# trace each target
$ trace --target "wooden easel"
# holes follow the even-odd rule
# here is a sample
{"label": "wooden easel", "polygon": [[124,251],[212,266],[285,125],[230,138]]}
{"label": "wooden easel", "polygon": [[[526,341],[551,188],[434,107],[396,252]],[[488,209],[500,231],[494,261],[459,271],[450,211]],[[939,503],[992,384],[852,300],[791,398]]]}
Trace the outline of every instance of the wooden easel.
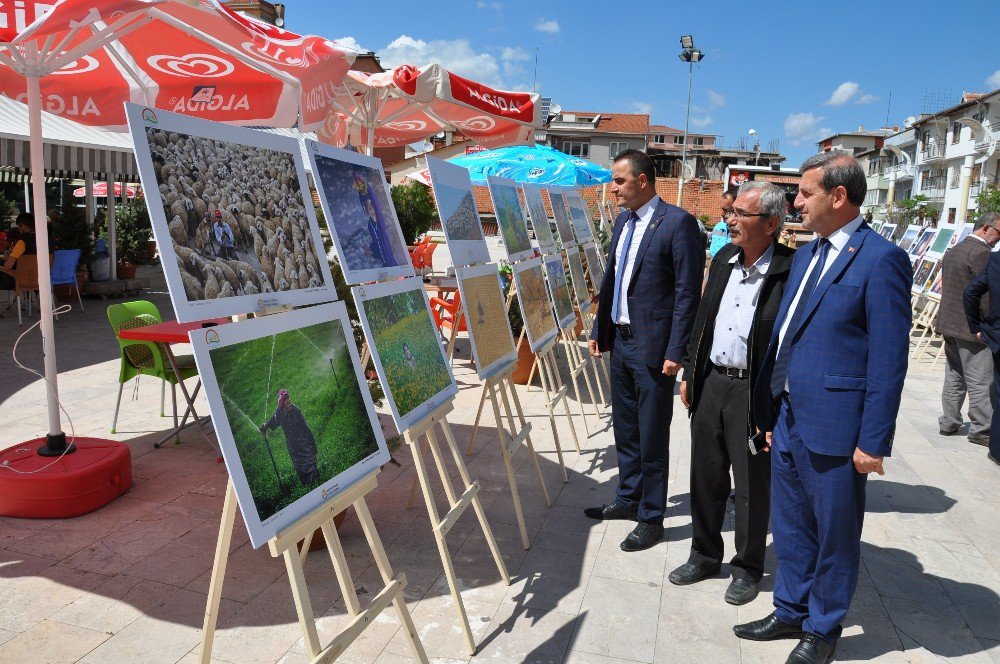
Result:
{"label": "wooden easel", "polygon": [[[394,575],[364,497],[377,486],[377,469],[349,487],[341,494],[281,532],[267,543],[272,557],[283,556],[299,621],[308,653],[312,662],[334,662],[378,615],[386,607],[394,605],[415,657],[419,662],[429,662],[402,594],[407,582],[404,573]],[[322,530],[346,606],[353,620],[326,645],[321,644],[304,574],[303,561],[308,552],[312,534],[318,527]],[[342,546],[333,521],[334,516],[353,504],[385,586],[372,600],[366,609],[362,610]],[[235,489],[230,480],[227,487],[205,613],[199,661],[203,664],[210,663],[237,504]],[[297,549],[298,542],[303,542],[300,553]]]}
{"label": "wooden easel", "polygon": [[[476,647],[446,539],[447,533],[468,507],[472,504],[504,584],[510,585],[509,575],[487,519],[479,496],[480,484],[471,480],[446,417],[454,409],[451,399],[404,433],[404,438],[409,445],[413,455],[414,464],[445,573],[460,621],[469,654],[475,654]],[[429,448],[449,502],[449,508],[443,518],[439,514],[423,451],[424,444]],[[435,434],[435,426],[440,426],[460,476],[463,488],[461,495],[456,495]],[[522,532],[522,538],[527,549],[527,543],[520,506],[510,469],[508,464],[508,475],[511,480],[515,509]]]}
{"label": "wooden easel", "polygon": [[[601,390],[602,399],[606,404],[610,402],[610,373],[604,355],[600,358],[595,358],[587,353],[587,357],[589,358],[594,369],[595,380],[600,387],[602,374],[604,378],[604,382],[608,387],[608,397],[605,398],[603,390]],[[581,310],[584,325],[583,332],[585,336],[588,330],[592,330],[596,316],[589,312],[584,312]],[[596,367],[600,367],[599,371]]]}
{"label": "wooden easel", "polygon": [[[577,337],[573,334],[572,329],[576,322],[575,316],[570,325],[560,330],[559,335],[566,353],[567,366],[572,384],[575,398],[578,404],[580,413],[588,438],[591,432],[587,420],[578,380],[582,373],[587,390],[593,405],[595,417],[600,418],[600,412],[591,381],[590,374],[587,370],[587,361],[582,357],[577,341]],[[598,387],[600,388],[603,401],[603,390],[598,382]]]}
{"label": "wooden easel", "polygon": [[[558,403],[562,402],[564,411],[573,439],[577,453],[582,452],[573,420],[567,401],[567,388],[562,382],[554,353],[558,340],[553,338],[547,345],[535,352],[536,364],[538,368],[546,403],[545,402],[554,440],[558,451],[560,446],[555,417],[555,409]],[[559,458],[562,469],[564,482],[568,481],[562,457],[560,452]]]}

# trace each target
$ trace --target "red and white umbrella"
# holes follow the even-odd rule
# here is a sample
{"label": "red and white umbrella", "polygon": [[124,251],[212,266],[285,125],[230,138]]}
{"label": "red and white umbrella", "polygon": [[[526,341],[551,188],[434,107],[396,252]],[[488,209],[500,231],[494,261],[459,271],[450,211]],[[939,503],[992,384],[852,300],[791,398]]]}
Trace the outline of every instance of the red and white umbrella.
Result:
{"label": "red and white umbrella", "polygon": [[51,3],[20,1],[0,3],[0,93],[28,104],[34,207],[37,232],[40,309],[48,408],[49,452],[58,453],[66,441],[60,424],[47,235],[41,121],[41,109],[86,124],[111,128],[126,127],[123,102],[130,101],[233,124],[264,126],[290,126],[297,121],[303,130],[320,125],[328,113],[330,96],[352,63],[354,53],[320,37],[304,37],[246,19],[213,0],[63,0]]}
{"label": "red and white umbrella", "polygon": [[373,74],[350,71],[344,81],[343,91],[335,98],[335,109],[318,133],[320,140],[342,147],[348,144],[367,147],[369,154],[374,147],[388,147],[417,142],[446,129],[454,129],[480,144],[490,148],[514,144],[534,144],[534,129],[541,126],[541,111],[537,93],[501,91],[457,75],[435,63],[418,68],[411,65],[402,65],[388,72]]}
{"label": "red and white umbrella", "polygon": [[[107,182],[95,182],[92,187],[92,192],[93,196],[101,198],[107,197],[108,187]],[[128,185],[126,191],[129,198],[135,198],[139,189],[137,185]],[[86,195],[86,187],[80,187],[73,190],[73,196],[79,198],[84,198]],[[122,197],[123,187],[121,182],[115,182],[114,187],[115,197]]]}

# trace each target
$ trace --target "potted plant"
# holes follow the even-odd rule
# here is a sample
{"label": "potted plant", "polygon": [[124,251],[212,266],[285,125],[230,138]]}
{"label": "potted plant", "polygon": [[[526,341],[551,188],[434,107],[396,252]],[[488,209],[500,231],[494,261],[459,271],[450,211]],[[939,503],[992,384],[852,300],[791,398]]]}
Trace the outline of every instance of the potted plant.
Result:
{"label": "potted plant", "polygon": [[[64,250],[79,249],[81,253],[76,270],[77,287],[81,293],[88,274],[87,267],[93,258],[94,250],[93,232],[86,219],[85,210],[81,207],[67,205],[57,214],[52,215],[53,250]],[[53,287],[56,298],[62,301],[76,301],[76,294],[70,284],[58,284]]]}
{"label": "potted plant", "polygon": [[118,279],[134,279],[137,266],[152,263],[152,258],[149,254],[149,243],[151,239],[152,229],[144,199],[139,197],[126,201],[116,206],[115,219],[115,236],[117,248],[118,266]]}

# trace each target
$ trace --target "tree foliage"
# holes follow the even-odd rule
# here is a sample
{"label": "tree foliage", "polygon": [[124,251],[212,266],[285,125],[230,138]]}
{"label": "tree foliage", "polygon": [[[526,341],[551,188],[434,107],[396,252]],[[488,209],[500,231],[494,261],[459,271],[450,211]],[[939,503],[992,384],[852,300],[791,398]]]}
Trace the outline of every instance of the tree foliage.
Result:
{"label": "tree foliage", "polygon": [[438,221],[438,214],[429,187],[415,182],[410,184],[391,186],[391,196],[401,227],[405,243],[411,245],[415,243],[417,238],[431,228],[434,223]]}
{"label": "tree foliage", "polygon": [[981,215],[988,212],[993,213],[1000,213],[1000,189],[995,185],[990,185],[982,190],[977,196],[977,208],[971,217],[973,221],[977,220]]}

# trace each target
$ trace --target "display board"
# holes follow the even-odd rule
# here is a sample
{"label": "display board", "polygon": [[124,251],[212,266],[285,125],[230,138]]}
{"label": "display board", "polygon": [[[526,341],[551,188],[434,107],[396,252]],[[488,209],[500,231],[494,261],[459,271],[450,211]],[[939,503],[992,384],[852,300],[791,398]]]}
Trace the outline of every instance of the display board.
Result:
{"label": "display board", "polygon": [[566,255],[572,279],[574,291],[574,297],[576,305],[582,309],[589,306],[591,297],[587,282],[579,248],[574,246],[567,248]]}
{"label": "display board", "polygon": [[435,200],[453,264],[458,266],[489,262],[489,254],[474,199],[471,180],[467,169],[432,157],[427,157],[428,171]]}
{"label": "display board", "polygon": [[952,236],[948,248],[950,249],[971,235],[974,229],[974,223],[964,223],[961,225],[956,227],[956,231]]}
{"label": "display board", "polygon": [[534,253],[528,233],[524,210],[522,207],[516,183],[512,180],[493,176],[487,176],[487,183],[494,209],[505,252],[509,261],[513,262],[530,257]]}
{"label": "display board", "polygon": [[155,238],[177,320],[183,322],[255,312],[283,305],[306,305],[337,300],[308,186],[298,142],[291,138],[126,103],[126,113]]}
{"label": "display board", "polygon": [[546,280],[553,303],[559,329],[565,329],[574,324],[576,317],[570,292],[561,256],[544,257],[543,261],[545,269]]}
{"label": "display board", "polygon": [[405,279],[396,281],[353,287],[352,291],[363,328],[397,428],[401,432],[423,419],[446,400],[454,396],[458,391],[437,330],[433,322],[427,298],[421,281],[417,279]]}
{"label": "display board", "polygon": [[576,238],[577,243],[582,244],[594,241],[593,231],[589,216],[586,210],[586,206],[579,191],[577,190],[571,190],[564,193],[567,205],[569,216]]}
{"label": "display board", "polygon": [[550,254],[556,251],[555,239],[552,234],[550,222],[545,210],[544,201],[542,195],[542,190],[539,186],[530,184],[521,184],[532,227],[539,250],[543,254]]}
{"label": "display board", "polygon": [[514,264],[512,268],[517,296],[531,352],[539,352],[554,338],[557,330],[552,308],[547,295],[541,257]]}
{"label": "display board", "polygon": [[575,239],[573,234],[572,225],[569,219],[565,199],[565,195],[561,188],[553,187],[549,187],[548,192],[551,206],[559,240],[563,247],[567,247],[575,244]]}
{"label": "display board", "polygon": [[341,149],[313,141],[306,141],[306,151],[309,157],[321,204],[347,283],[354,284],[415,275],[391,197],[381,161],[360,153]]}
{"label": "display board", "polygon": [[925,257],[920,259],[915,266],[912,290],[919,293],[923,291],[924,286],[940,259],[936,258]]}
{"label": "display board", "polygon": [[925,228],[920,233],[909,249],[910,256],[914,259],[924,254],[930,246],[937,231],[937,228]]}
{"label": "display board", "polygon": [[518,358],[500,284],[497,265],[491,263],[486,265],[456,268],[456,275],[467,325],[469,329],[475,363],[480,380],[484,380],[503,370]]}
{"label": "display board", "polygon": [[907,229],[904,233],[898,244],[899,247],[905,251],[909,251],[910,247],[914,244],[918,237],[922,228],[920,225],[909,225]]}
{"label": "display board", "polygon": [[259,546],[389,460],[386,443],[363,375],[345,305],[339,302],[192,331],[190,339],[220,445],[253,546]]}
{"label": "display board", "polygon": [[586,266],[590,273],[591,283],[595,293],[599,293],[604,280],[605,269],[604,268],[602,258],[597,247],[594,243],[589,243],[582,247],[586,260]]}
{"label": "display board", "polygon": [[937,294],[940,294],[940,277],[943,260],[936,261],[924,280],[920,289],[926,293],[932,292],[932,288],[936,282],[939,286]]}
{"label": "display board", "polygon": [[893,241],[893,237],[897,224],[890,224],[886,223],[877,231],[881,236],[890,241]]}
{"label": "display board", "polygon": [[949,248],[952,239],[956,234],[957,228],[954,226],[941,227],[927,251],[927,256],[932,256],[941,257],[945,251]]}

